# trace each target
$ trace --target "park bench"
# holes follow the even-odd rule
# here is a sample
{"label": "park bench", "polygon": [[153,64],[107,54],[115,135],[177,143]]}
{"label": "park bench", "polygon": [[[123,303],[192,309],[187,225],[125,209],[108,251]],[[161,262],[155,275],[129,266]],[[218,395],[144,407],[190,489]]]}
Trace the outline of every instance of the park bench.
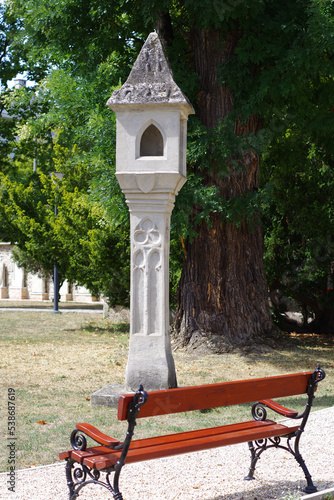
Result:
{"label": "park bench", "polygon": [[[317,385],[326,375],[318,365],[314,372],[309,372],[270,377],[164,390],[145,392],[141,385],[135,394],[127,394],[120,397],[118,407],[118,420],[128,420],[128,428],[124,442],[104,434],[88,423],[79,423],[71,435],[72,450],[60,453],[59,457],[66,460],[66,474],[70,500],[76,499],[84,485],[95,483],[107,488],[116,500],[122,500],[122,495],[119,490],[119,475],[124,464],[198,451],[228,445],[247,442],[251,453],[251,464],[246,480],[254,479],[255,466],[263,451],[269,448],[282,448],[293,455],[304,472],[307,484],[304,491],[308,493],[317,491],[304,461],[299,451],[299,442],[309,415]],[[253,420],[249,421],[142,439],[132,440],[136,419],[139,418],[242,404],[253,403],[252,408]],[[299,395],[307,394],[306,408],[302,414],[284,407],[272,400],[276,398]],[[267,419],[267,407],[282,416],[300,421],[296,426],[290,426]],[[87,447],[87,441],[85,435],[97,442],[98,446]],[[101,477],[101,472],[105,473],[105,482]],[[110,475],[114,473],[112,485]],[[282,444],[282,437],[287,441]]]}

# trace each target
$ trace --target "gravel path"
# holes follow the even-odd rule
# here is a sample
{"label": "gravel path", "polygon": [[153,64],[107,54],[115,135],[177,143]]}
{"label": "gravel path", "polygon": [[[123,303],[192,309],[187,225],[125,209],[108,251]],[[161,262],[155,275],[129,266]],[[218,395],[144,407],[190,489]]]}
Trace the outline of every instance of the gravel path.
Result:
{"label": "gravel path", "polygon": [[[121,473],[120,486],[125,500],[251,500],[269,500],[273,499],[298,500],[303,496],[302,489],[306,484],[301,470],[292,456],[283,450],[269,450],[263,454],[256,471],[256,481],[244,481],[243,477],[247,474],[250,458],[247,443],[212,450],[134,464],[126,465]],[[319,490],[334,488],[334,407],[311,413],[304,435],[302,435],[300,448],[313,479]],[[17,493],[8,492],[6,482],[6,473],[0,474],[0,500],[68,500],[68,494],[63,463],[17,471]],[[101,487],[93,486],[84,488],[80,494],[80,500],[111,499],[111,494]]]}

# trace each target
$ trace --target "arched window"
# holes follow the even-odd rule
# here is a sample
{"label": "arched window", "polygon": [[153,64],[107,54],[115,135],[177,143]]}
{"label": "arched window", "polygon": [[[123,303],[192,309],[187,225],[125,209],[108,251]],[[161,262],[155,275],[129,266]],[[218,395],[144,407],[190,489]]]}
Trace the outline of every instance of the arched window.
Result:
{"label": "arched window", "polygon": [[164,150],[163,137],[160,131],[155,125],[151,124],[146,129],[142,135],[140,145],[140,156],[163,156]]}

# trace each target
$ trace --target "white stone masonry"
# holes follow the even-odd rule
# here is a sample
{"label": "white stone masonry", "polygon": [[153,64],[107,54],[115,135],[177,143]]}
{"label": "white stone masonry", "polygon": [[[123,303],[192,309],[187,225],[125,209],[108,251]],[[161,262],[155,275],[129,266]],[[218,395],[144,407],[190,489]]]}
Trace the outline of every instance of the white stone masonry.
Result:
{"label": "white stone masonry", "polygon": [[125,84],[118,90],[114,92],[108,102],[108,106],[116,112],[117,133],[116,142],[116,175],[126,199],[130,212],[131,236],[131,276],[130,343],[125,383],[128,389],[137,390],[140,383],[148,390],[172,388],[177,385],[169,333],[169,257],[170,219],[176,196],[186,180],[186,135],[188,114],[195,112],[173,79],[172,74],[157,34],[151,33],[144,45]]}

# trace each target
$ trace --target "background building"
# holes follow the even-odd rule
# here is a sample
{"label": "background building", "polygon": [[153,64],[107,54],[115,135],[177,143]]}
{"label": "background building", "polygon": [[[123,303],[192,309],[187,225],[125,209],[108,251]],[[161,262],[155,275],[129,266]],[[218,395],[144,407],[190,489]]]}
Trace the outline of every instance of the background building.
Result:
{"label": "background building", "polygon": [[[15,263],[12,257],[12,253],[13,245],[5,242],[0,242],[0,299],[27,300],[39,301],[43,300],[48,301],[53,300],[54,291],[52,278],[41,277],[35,274],[27,273]],[[65,280],[60,289],[60,301],[87,302],[95,302],[99,299],[95,297],[84,287],[69,283]]]}

